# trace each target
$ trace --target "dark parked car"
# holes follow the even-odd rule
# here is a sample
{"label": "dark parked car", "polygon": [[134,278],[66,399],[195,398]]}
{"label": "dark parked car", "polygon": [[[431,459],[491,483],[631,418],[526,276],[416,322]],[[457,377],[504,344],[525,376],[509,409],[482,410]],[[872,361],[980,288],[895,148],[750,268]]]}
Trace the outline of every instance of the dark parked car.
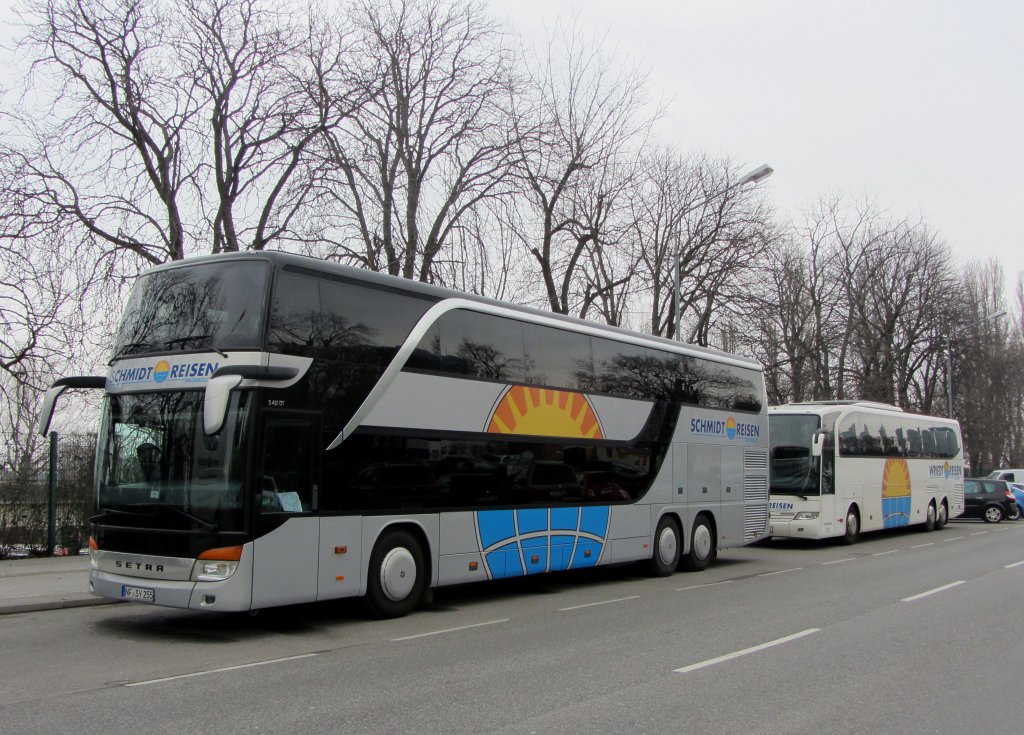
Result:
{"label": "dark parked car", "polygon": [[1005,481],[979,478],[969,478],[964,480],[964,493],[965,509],[960,518],[978,518],[990,523],[997,523],[1006,518],[1014,518],[1018,516],[1019,510],[1013,495]]}

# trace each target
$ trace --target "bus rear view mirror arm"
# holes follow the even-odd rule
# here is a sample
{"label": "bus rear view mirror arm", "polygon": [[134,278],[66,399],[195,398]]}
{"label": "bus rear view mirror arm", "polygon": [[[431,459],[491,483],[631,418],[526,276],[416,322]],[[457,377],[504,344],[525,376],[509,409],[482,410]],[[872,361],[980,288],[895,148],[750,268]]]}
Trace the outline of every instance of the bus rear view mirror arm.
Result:
{"label": "bus rear view mirror arm", "polygon": [[204,433],[209,436],[218,433],[224,424],[231,391],[239,386],[243,380],[262,381],[289,381],[298,375],[298,370],[292,368],[249,365],[227,366],[218,369],[208,382],[205,389],[203,415]]}
{"label": "bus rear view mirror arm", "polygon": [[106,376],[73,376],[57,379],[45,393],[39,415],[38,424],[39,433],[45,437],[48,433],[57,399],[68,388],[103,389],[106,383]]}

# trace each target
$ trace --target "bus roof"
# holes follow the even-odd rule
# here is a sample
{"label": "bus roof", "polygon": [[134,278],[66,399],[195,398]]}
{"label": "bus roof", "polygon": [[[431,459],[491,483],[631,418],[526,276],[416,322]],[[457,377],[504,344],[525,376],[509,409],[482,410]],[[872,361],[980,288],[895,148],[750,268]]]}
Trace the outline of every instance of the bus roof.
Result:
{"label": "bus roof", "polygon": [[822,401],[798,402],[768,407],[768,414],[808,414],[820,415],[826,412],[838,409],[844,414],[855,412],[880,413],[896,413],[911,417],[921,417],[940,422],[949,423],[958,423],[953,419],[942,417],[908,412],[897,406],[878,402],[850,400],[832,400]]}
{"label": "bus roof", "polygon": [[262,259],[278,265],[287,265],[319,273],[347,278],[386,288],[429,296],[440,299],[457,298],[505,308],[531,315],[563,322],[569,325],[582,326],[651,343],[656,346],[678,352],[687,353],[740,364],[760,372],[763,368],[756,360],[711,348],[703,347],[582,319],[433,285],[417,281],[323,260],[318,258],[279,251],[264,250],[210,255],[184,259],[155,266],[149,272],[230,259]]}

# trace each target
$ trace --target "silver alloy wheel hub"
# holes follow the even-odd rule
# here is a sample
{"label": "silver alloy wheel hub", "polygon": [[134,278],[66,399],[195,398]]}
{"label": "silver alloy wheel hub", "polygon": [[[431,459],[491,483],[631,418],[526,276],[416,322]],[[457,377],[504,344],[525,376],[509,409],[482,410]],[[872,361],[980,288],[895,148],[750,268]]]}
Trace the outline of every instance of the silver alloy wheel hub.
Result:
{"label": "silver alloy wheel hub", "polygon": [[417,572],[415,559],[407,548],[397,547],[387,553],[381,563],[380,579],[382,591],[392,601],[399,602],[407,598],[415,585]]}
{"label": "silver alloy wheel hub", "polygon": [[658,551],[660,560],[666,564],[671,564],[675,558],[677,546],[677,539],[674,531],[671,527],[667,527],[662,530],[658,540]]}
{"label": "silver alloy wheel hub", "polygon": [[696,556],[700,559],[704,559],[708,557],[710,553],[712,541],[710,529],[706,525],[700,524],[695,530],[692,542]]}

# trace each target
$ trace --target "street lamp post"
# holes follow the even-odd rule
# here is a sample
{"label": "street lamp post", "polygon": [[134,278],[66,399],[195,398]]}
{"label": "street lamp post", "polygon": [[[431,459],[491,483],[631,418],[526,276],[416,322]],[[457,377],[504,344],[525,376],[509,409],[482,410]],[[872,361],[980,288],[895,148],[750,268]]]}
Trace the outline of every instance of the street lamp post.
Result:
{"label": "street lamp post", "polygon": [[[688,207],[677,215],[681,226],[683,217],[692,211],[737,188],[756,183],[772,175],[774,169],[766,163],[747,173],[738,181],[709,196],[702,199]],[[676,340],[681,342],[681,286],[680,261],[681,238],[677,231],[676,238],[676,247],[674,255],[674,288],[673,292],[674,312],[674,331]]]}
{"label": "street lamp post", "polygon": [[[948,418],[953,418],[953,388],[952,365],[952,349],[953,341],[956,336],[952,334],[947,337],[946,367],[947,399],[947,410]],[[996,313],[980,319],[964,327],[961,331],[965,331],[979,325],[989,321],[994,321],[1006,315],[1006,311],[1000,311]]]}

